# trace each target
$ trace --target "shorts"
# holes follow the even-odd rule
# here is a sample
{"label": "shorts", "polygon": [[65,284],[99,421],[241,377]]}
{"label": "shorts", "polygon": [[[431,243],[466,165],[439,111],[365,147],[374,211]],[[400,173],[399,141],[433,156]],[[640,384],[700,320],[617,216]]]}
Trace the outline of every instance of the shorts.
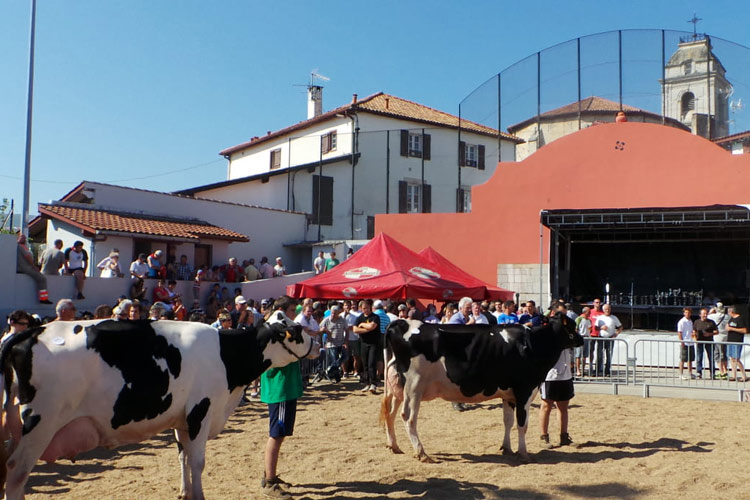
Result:
{"label": "shorts", "polygon": [[566,380],[544,381],[540,387],[541,398],[545,400],[560,401],[570,401],[574,396],[574,384],[572,379]]}
{"label": "shorts", "polygon": [[681,345],[681,362],[690,362],[695,360],[695,349],[693,345]]}
{"label": "shorts", "polygon": [[727,345],[727,356],[732,359],[740,359],[742,354],[743,346],[744,345],[738,344]]}
{"label": "shorts", "polygon": [[78,268],[72,269],[74,268],[69,268],[67,274],[69,275],[73,275],[78,271],[79,271],[83,272],[83,268]]}
{"label": "shorts", "polygon": [[269,436],[273,438],[279,438],[293,435],[294,426],[296,417],[297,401],[295,398],[294,400],[285,401],[278,403],[272,403],[268,404],[269,416]]}

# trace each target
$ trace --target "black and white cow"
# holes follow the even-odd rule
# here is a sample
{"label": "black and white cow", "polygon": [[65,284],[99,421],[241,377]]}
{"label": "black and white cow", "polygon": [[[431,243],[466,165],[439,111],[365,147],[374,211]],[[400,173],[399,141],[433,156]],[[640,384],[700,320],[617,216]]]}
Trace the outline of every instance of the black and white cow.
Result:
{"label": "black and white cow", "polygon": [[547,325],[530,329],[519,325],[458,325],[428,324],[410,320],[399,320],[391,323],[386,333],[386,389],[381,410],[381,417],[386,423],[387,446],[395,453],[401,453],[394,433],[394,421],[402,401],[404,406],[401,415],[418,459],[424,462],[434,461],[425,453],[417,432],[417,419],[421,402],[439,398],[455,402],[474,403],[496,398],[503,398],[505,433],[502,448],[504,454],[511,453],[510,436],[515,408],[519,439],[519,454],[523,460],[528,460],[525,438],[530,404],[547,373],[554,365],[563,349],[583,345],[583,338],[576,333],[573,322],[563,314],[557,314]]}
{"label": "black and white cow", "polygon": [[77,454],[100,446],[109,448],[141,441],[167,429],[174,429],[178,444],[182,476],[180,497],[193,500],[203,500],[201,477],[204,466],[206,441],[217,436],[242,397],[245,387],[268,368],[281,366],[318,353],[315,341],[295,325],[280,323],[244,330],[218,330],[205,324],[170,321],[104,321],[55,322],[16,334],[3,344],[0,359],[4,381],[3,411],[5,436],[13,439],[7,463],[6,499],[15,500],[24,498],[24,486],[37,459],[52,462],[59,458],[73,459]]}

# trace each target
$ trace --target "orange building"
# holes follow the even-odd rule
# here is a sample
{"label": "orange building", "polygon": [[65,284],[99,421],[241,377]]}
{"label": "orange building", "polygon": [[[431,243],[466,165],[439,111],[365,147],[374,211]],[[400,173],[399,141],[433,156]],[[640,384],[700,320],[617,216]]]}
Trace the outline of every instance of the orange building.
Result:
{"label": "orange building", "polygon": [[750,203],[750,156],[731,154],[706,139],[672,127],[646,123],[625,122],[596,125],[560,138],[519,163],[501,162],[490,180],[472,189],[472,213],[439,214],[377,215],[376,232],[385,232],[415,251],[430,246],[484,281],[519,292],[522,300],[531,298],[545,302],[552,296],[584,301],[610,292],[613,303],[630,301],[631,288],[635,304],[692,305],[717,299],[747,303],[750,275],[750,212],[745,204]]}

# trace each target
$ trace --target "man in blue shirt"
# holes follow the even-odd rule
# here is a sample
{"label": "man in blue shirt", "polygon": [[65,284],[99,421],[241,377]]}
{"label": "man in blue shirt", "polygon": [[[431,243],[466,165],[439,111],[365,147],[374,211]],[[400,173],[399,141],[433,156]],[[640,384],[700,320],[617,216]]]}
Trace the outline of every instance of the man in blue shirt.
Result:
{"label": "man in blue shirt", "polygon": [[514,324],[519,322],[519,318],[514,311],[515,307],[515,303],[511,300],[506,300],[502,305],[502,311],[498,318],[498,324]]}
{"label": "man in blue shirt", "polygon": [[522,315],[519,319],[519,323],[529,327],[538,326],[542,326],[542,316],[538,312],[536,308],[535,303],[532,299],[526,302],[528,312]]}
{"label": "man in blue shirt", "polygon": [[469,297],[464,297],[459,300],[458,310],[448,321],[449,324],[474,324],[474,319],[472,318],[471,311],[473,300]]}

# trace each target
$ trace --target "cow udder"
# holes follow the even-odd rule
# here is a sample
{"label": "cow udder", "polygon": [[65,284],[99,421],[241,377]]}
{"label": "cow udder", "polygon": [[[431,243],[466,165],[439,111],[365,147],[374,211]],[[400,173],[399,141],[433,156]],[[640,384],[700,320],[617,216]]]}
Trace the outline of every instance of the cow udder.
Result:
{"label": "cow udder", "polygon": [[94,449],[100,444],[100,434],[93,420],[88,417],[82,417],[72,421],[60,429],[55,435],[40,458],[41,460],[51,463],[60,458],[74,459],[80,453]]}

